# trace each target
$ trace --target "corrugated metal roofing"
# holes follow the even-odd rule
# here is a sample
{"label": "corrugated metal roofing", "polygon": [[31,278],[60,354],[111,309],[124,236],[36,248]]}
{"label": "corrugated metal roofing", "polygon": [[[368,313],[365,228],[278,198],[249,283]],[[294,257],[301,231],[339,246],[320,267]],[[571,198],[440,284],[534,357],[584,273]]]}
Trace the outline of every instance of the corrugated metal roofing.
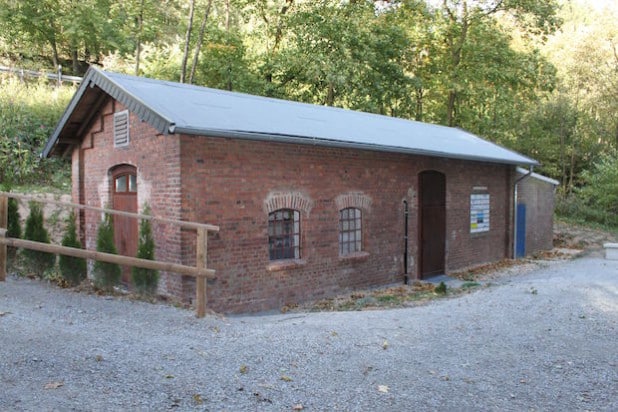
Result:
{"label": "corrugated metal roofing", "polygon": [[[127,107],[162,133],[177,133],[299,143],[364,149],[520,165],[534,165],[539,163],[532,159],[485,140],[464,130],[385,116],[329,107],[287,101],[170,82],[101,71],[91,67],[74,99],[80,99],[82,88],[97,86]],[[72,101],[43,152],[43,156],[49,156],[71,116],[71,112],[79,104]]]}

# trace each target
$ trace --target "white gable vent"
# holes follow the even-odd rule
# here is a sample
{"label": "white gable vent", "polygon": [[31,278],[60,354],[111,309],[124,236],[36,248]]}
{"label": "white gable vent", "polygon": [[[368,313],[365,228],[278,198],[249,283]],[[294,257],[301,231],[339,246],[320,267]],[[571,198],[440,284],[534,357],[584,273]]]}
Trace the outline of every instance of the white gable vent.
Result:
{"label": "white gable vent", "polygon": [[121,147],[129,145],[129,114],[128,110],[123,110],[125,111],[114,113],[114,147]]}

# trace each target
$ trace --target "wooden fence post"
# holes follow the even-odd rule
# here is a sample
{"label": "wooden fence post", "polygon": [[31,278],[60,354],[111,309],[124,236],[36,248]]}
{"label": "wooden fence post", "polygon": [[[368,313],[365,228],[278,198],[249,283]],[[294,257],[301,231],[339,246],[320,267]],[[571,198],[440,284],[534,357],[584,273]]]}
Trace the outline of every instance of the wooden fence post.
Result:
{"label": "wooden fence post", "polygon": [[[0,196],[0,237],[5,237],[8,224],[8,197],[4,196]],[[0,247],[0,281],[6,281],[7,254],[7,246],[3,243]]]}
{"label": "wooden fence post", "polygon": [[[196,267],[199,269],[203,269],[207,267],[207,239],[208,233],[205,228],[198,228],[197,231],[196,256]],[[206,308],[207,291],[206,290],[206,280],[204,276],[196,276],[196,315],[199,319],[205,316]]]}

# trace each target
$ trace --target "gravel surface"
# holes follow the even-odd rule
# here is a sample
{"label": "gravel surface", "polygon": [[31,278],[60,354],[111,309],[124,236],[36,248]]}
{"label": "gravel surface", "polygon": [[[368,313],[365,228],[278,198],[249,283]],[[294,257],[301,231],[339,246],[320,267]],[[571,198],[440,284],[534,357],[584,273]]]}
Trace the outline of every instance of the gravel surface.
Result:
{"label": "gravel surface", "polygon": [[448,410],[480,411],[565,410],[618,411],[618,262],[591,256],[556,264],[497,281],[493,285],[456,298],[436,300],[423,306],[399,309],[356,312],[309,313],[195,318],[192,311],[117,298],[105,298],[64,290],[39,281],[11,277],[0,285],[0,410],[233,410],[346,410],[357,411]]}

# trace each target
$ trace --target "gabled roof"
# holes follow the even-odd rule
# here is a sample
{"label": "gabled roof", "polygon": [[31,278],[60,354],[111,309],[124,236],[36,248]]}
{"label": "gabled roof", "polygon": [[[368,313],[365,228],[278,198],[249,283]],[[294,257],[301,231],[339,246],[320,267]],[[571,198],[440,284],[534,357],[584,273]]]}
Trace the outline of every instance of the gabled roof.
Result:
{"label": "gabled roof", "polygon": [[460,129],[343,109],[288,101],[171,82],[113,73],[90,68],[42,152],[42,157],[48,157],[53,153],[63,154],[73,145],[92,121],[94,115],[109,97],[116,99],[163,134],[185,134],[306,144],[413,154],[517,165],[537,165],[536,161],[483,139]]}

